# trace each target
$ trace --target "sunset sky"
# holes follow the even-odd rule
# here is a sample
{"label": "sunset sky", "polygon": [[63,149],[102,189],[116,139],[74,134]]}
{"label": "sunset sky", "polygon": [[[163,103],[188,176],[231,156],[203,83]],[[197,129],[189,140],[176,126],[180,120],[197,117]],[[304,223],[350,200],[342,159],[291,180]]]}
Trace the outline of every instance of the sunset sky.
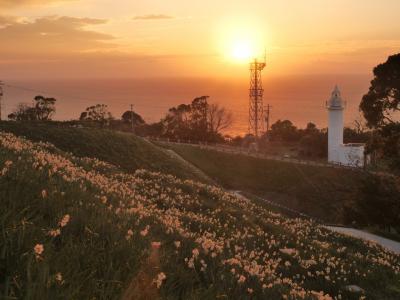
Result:
{"label": "sunset sky", "polygon": [[[265,102],[274,104],[273,118],[289,118],[300,125],[312,120],[324,126],[323,104],[337,82],[343,89],[343,96],[349,101],[348,122],[356,115],[361,96],[367,91],[373,67],[400,50],[399,0],[250,0],[244,1],[222,0],[217,1],[157,0],[0,0],[0,81],[25,81],[25,86],[46,90],[50,89],[49,80],[114,79],[151,80],[143,84],[126,82],[125,88],[115,82],[121,95],[119,100],[114,97],[117,89],[102,83],[102,93],[97,83],[76,85],[54,84],[53,92],[68,92],[78,96],[92,97],[109,104],[112,97],[114,105],[110,109],[117,115],[127,107],[132,99],[139,99],[143,104],[142,112],[147,119],[156,120],[173,104],[187,102],[197,96],[209,93],[213,100],[235,108],[239,115],[242,130],[246,127],[248,76],[247,55],[251,53],[262,56],[265,48],[267,57],[267,67],[263,74],[266,90]],[[69,119],[77,116],[76,109],[84,109],[88,102],[79,102],[77,107],[67,106],[67,97],[56,97],[60,100],[56,118]],[[4,104],[6,113],[10,113],[17,102],[32,98],[33,94],[8,90]],[[183,77],[207,80],[198,82],[182,81]],[[42,80],[41,84],[29,84],[28,80]],[[164,101],[156,114],[153,108]],[[161,78],[169,81],[152,83]],[[299,102],[293,107],[293,99]],[[302,103],[302,111],[297,108]]]}
{"label": "sunset sky", "polygon": [[2,78],[39,77],[146,77],[181,76],[215,77],[228,76],[247,76],[247,70],[232,58],[233,47],[243,39],[253,41],[261,51],[266,47],[270,76],[292,74],[327,74],[338,73],[353,74],[370,72],[372,67],[400,48],[400,29],[398,18],[400,4],[399,0],[318,0],[198,1],[171,0],[167,1],[97,0],[0,0],[0,74]]}

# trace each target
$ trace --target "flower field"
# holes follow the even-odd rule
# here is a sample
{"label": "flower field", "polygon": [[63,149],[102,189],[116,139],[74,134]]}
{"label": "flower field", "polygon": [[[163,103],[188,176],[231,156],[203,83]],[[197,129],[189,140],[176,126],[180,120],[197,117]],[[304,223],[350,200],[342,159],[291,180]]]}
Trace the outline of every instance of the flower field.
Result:
{"label": "flower field", "polygon": [[[6,132],[0,132],[0,219],[2,223],[0,278],[0,296],[7,299],[120,299],[145,265],[155,247],[159,253],[159,270],[150,285],[157,291],[157,298],[164,299],[400,299],[400,257],[375,244],[354,239],[332,232],[308,220],[287,218],[249,200],[232,195],[219,188],[141,169],[132,174],[124,173],[119,168],[95,159],[77,158],[46,143],[34,143]],[[359,286],[362,292],[350,291],[349,286]]]}

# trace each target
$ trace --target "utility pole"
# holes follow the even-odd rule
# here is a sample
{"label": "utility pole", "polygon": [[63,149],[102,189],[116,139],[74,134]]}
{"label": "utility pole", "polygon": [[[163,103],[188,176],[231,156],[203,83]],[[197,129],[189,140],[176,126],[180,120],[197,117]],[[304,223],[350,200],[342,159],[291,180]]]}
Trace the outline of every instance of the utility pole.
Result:
{"label": "utility pole", "polygon": [[2,85],[3,87],[3,83],[4,82],[0,81],[0,122],[2,119],[2,102],[3,94],[3,90]]}
{"label": "utility pole", "polygon": [[270,113],[272,106],[271,107],[268,103],[264,110],[265,114],[266,130],[267,134],[270,128]]}
{"label": "utility pole", "polygon": [[134,131],[134,127],[133,112],[133,104],[130,105],[131,117],[131,125],[132,133]]}

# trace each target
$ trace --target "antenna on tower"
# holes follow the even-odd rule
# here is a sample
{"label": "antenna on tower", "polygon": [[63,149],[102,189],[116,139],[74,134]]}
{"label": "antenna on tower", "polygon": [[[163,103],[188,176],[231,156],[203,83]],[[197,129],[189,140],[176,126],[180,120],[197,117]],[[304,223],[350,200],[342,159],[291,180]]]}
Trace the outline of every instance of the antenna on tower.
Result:
{"label": "antenna on tower", "polygon": [[249,126],[248,124],[249,134],[253,134],[256,139],[260,137],[264,132],[264,126],[265,120],[264,116],[263,95],[262,78],[261,74],[266,65],[266,57],[264,57],[264,62],[259,62],[256,57],[250,64],[250,78],[249,101]]}

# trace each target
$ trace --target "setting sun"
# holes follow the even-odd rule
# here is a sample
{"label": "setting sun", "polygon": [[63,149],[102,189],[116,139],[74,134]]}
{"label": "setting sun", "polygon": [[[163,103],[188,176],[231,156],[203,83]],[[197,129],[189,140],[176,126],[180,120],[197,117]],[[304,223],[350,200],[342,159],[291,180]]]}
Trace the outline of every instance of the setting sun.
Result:
{"label": "setting sun", "polygon": [[261,26],[257,20],[246,17],[232,17],[228,18],[224,18],[219,26],[219,29],[217,38],[220,52],[227,60],[241,63],[246,62],[253,58],[261,56],[266,42],[266,28]]}
{"label": "setting sun", "polygon": [[232,45],[231,56],[236,60],[242,61],[246,60],[246,61],[253,57],[255,54],[254,47],[250,41],[246,40],[236,40]]}

